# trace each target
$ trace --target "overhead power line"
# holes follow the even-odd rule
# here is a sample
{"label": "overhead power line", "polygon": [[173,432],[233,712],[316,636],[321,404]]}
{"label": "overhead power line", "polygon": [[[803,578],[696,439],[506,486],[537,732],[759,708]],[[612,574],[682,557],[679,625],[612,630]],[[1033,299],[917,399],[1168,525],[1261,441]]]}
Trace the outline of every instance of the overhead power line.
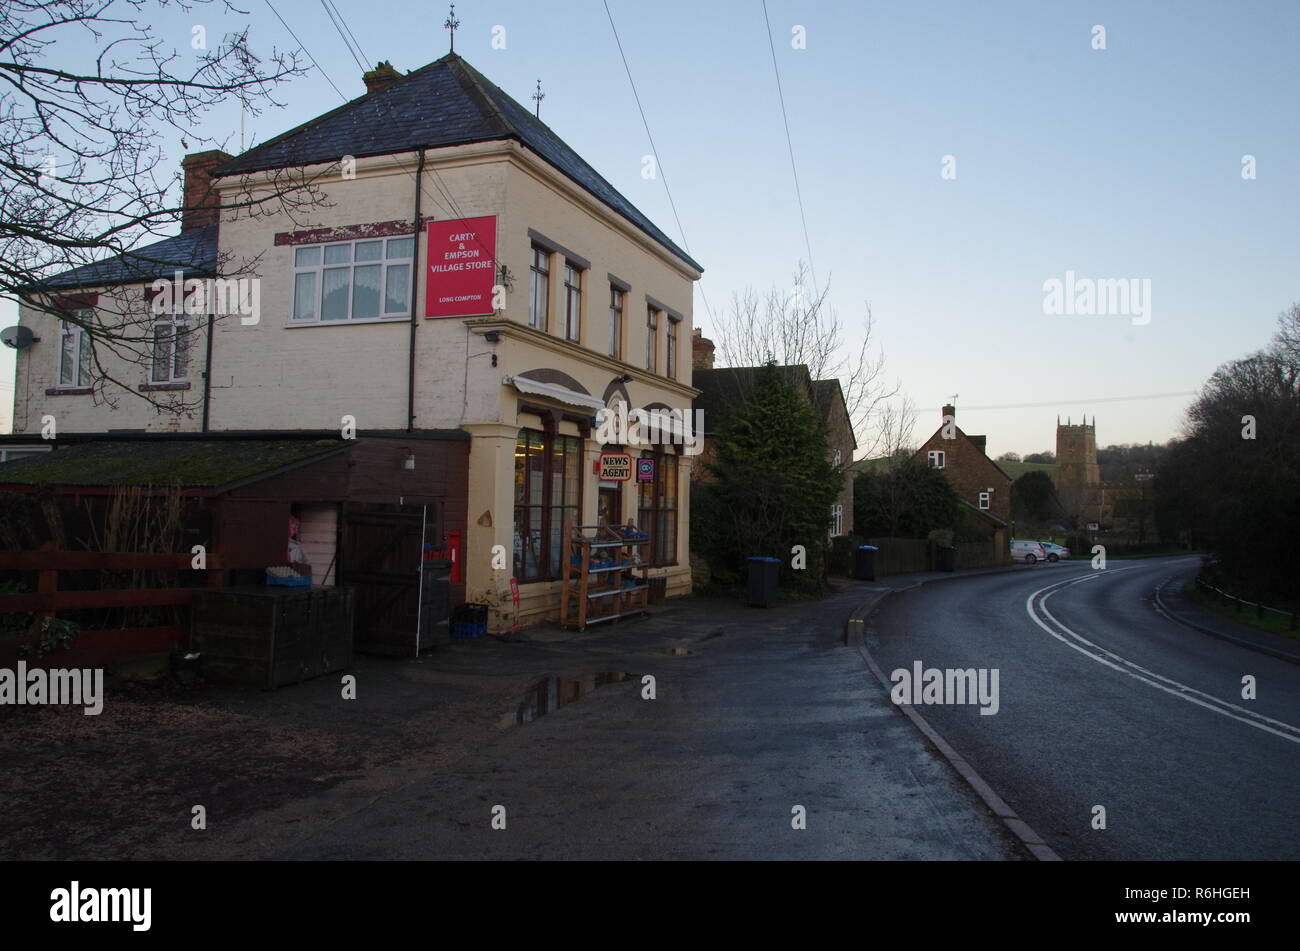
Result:
{"label": "overhead power line", "polygon": [[[1080,404],[1108,403],[1177,398],[1197,395],[1195,391],[1176,392],[1127,396],[1067,399],[1039,402],[982,406],[961,406],[957,408],[963,411],[987,411],[1013,409],[1076,406]],[[922,410],[919,412],[941,412],[943,408],[935,407]]]}
{"label": "overhead power line", "polygon": [[763,9],[778,94],[790,159],[797,201],[800,213],[806,250],[808,255],[815,300],[818,293],[818,284],[804,205],[802,197],[787,113],[766,1],[763,0]]}
{"label": "overhead power line", "polygon": [[[666,177],[657,147],[654,141],[640,97],[607,0],[603,0],[604,5],[629,82],[655,159],[657,173],[663,183],[682,241],[683,246],[688,254],[692,254],[691,249]],[[712,321],[713,317],[701,280],[697,282],[705,309]]]}
{"label": "overhead power line", "polygon": [[341,15],[336,15],[336,11],[332,9],[328,0],[321,0],[321,4],[344,43],[349,53],[363,73],[368,69],[360,57],[358,51],[353,49],[352,41],[349,39],[350,31],[345,32],[345,27],[340,23]]}

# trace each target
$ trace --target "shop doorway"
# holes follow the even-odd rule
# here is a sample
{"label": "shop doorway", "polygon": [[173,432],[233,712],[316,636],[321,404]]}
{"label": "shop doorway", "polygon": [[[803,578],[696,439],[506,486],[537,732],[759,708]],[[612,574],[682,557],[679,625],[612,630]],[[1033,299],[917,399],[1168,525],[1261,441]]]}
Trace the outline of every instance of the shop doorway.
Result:
{"label": "shop doorway", "polygon": [[621,506],[622,488],[620,484],[601,483],[599,488],[597,518],[598,524],[613,525],[622,523]]}

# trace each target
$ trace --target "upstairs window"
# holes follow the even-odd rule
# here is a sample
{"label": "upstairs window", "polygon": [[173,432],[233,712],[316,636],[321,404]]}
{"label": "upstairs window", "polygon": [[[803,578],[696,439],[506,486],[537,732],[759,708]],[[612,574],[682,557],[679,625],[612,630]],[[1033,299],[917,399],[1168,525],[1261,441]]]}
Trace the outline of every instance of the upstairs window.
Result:
{"label": "upstairs window", "polygon": [[573,342],[579,342],[580,338],[581,304],[581,270],[573,263],[566,261],[564,270],[565,280],[564,286],[565,294],[565,329],[566,339]]}
{"label": "upstairs window", "polygon": [[978,506],[980,510],[989,510],[991,506],[991,496],[989,492],[980,492]]}
{"label": "upstairs window", "polygon": [[608,352],[609,356],[619,359],[622,357],[622,344],[624,293],[620,288],[611,285],[609,316],[609,329]]}
{"label": "upstairs window", "polygon": [[946,460],[946,452],[941,450],[932,450],[927,453],[929,467],[940,469],[945,468]]}
{"label": "upstairs window", "polygon": [[657,369],[658,325],[658,313],[652,305],[647,307],[647,350],[646,369],[654,373]]}
{"label": "upstairs window", "polygon": [[678,321],[670,318],[667,325],[666,374],[670,379],[676,379],[677,373],[677,337]]}
{"label": "upstairs window", "polygon": [[152,383],[164,383],[183,382],[187,381],[190,337],[188,324],[183,317],[169,317],[154,323],[152,330],[152,355],[150,379]]}
{"label": "upstairs window", "polygon": [[413,236],[295,247],[294,263],[294,292],[292,320],[304,322],[322,322],[410,317],[410,293],[414,246]]}
{"label": "upstairs window", "polygon": [[834,453],[833,464],[834,466],[838,467],[842,465],[842,449],[836,449]]}
{"label": "upstairs window", "polygon": [[529,312],[529,326],[542,330],[547,330],[549,318],[549,266],[550,252],[537,245],[533,245],[531,254]]}
{"label": "upstairs window", "polygon": [[[62,320],[61,324],[59,385],[69,387],[87,387],[91,385],[91,337],[80,324]],[[80,310],[75,312],[77,318],[87,323],[91,322],[93,315],[91,310]]]}
{"label": "upstairs window", "polygon": [[843,534],[843,504],[836,504],[832,506],[831,517],[831,536],[839,536]]}

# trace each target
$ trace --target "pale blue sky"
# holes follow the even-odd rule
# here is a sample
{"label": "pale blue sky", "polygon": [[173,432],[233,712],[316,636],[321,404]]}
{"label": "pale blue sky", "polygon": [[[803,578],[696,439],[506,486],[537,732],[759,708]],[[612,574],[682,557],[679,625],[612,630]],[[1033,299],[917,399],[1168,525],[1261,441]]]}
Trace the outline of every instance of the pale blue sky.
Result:
{"label": "pale blue sky", "polygon": [[[1300,36],[1300,4],[1292,2],[942,2],[894,4],[768,0],[817,271],[842,318],[853,324],[870,301],[889,370],[922,410],[918,437],[938,426],[938,406],[954,392],[963,429],[988,434],[990,453],[1053,448],[1056,413],[1097,415],[1099,443],[1162,440],[1174,435],[1188,398],[1102,403],[1100,399],[1193,391],[1219,363],[1265,344],[1277,313],[1300,298],[1300,130],[1295,52]],[[760,0],[611,2],[613,12],[693,254],[707,268],[701,290],[716,311],[747,285],[764,289],[806,257]],[[522,103],[543,79],[542,118],[666,231],[680,238],[661,182],[641,178],[641,157],[650,151],[601,0],[577,2],[461,2],[457,51]],[[388,59],[401,71],[417,68],[446,52],[445,7],[406,0],[336,0],[369,60]],[[1069,271],[1081,277],[1151,279],[1152,321],[1135,327],[1127,317],[1045,316],[1042,284]],[[317,1],[279,0],[275,6],[346,95],[362,92],[359,71]],[[159,32],[185,54],[195,22],[216,36],[248,20],[254,52],[296,45],[262,0],[249,0],[247,18],[175,13],[159,21]],[[337,94],[313,73],[280,92],[286,107],[250,122],[249,133],[262,140],[340,104]],[[238,113],[214,112],[201,132],[238,141]],[[1241,158],[1256,156],[1258,180],[1242,181]],[[709,334],[710,318],[697,291],[694,319]],[[1093,24],[1106,27],[1107,50],[1091,49]],[[956,181],[939,177],[944,155],[956,156]],[[491,49],[492,27],[506,26],[507,49]],[[790,48],[794,24],[806,27],[807,49]],[[0,353],[0,380],[12,380],[12,353]],[[1020,403],[1050,403],[1038,408],[979,410]],[[0,324],[13,323],[12,308],[0,304]]]}

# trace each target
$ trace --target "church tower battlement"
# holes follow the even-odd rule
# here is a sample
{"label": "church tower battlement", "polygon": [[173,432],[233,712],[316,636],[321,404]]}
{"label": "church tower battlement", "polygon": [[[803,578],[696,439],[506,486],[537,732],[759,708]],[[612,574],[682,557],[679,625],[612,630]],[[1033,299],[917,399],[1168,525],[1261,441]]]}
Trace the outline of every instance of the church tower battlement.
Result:
{"label": "church tower battlement", "polygon": [[1095,485],[1100,483],[1100,470],[1097,462],[1095,416],[1091,424],[1086,422],[1086,415],[1082,424],[1072,424],[1068,418],[1066,423],[1062,424],[1058,416],[1056,443],[1056,470],[1055,481],[1058,486],[1071,485]]}

